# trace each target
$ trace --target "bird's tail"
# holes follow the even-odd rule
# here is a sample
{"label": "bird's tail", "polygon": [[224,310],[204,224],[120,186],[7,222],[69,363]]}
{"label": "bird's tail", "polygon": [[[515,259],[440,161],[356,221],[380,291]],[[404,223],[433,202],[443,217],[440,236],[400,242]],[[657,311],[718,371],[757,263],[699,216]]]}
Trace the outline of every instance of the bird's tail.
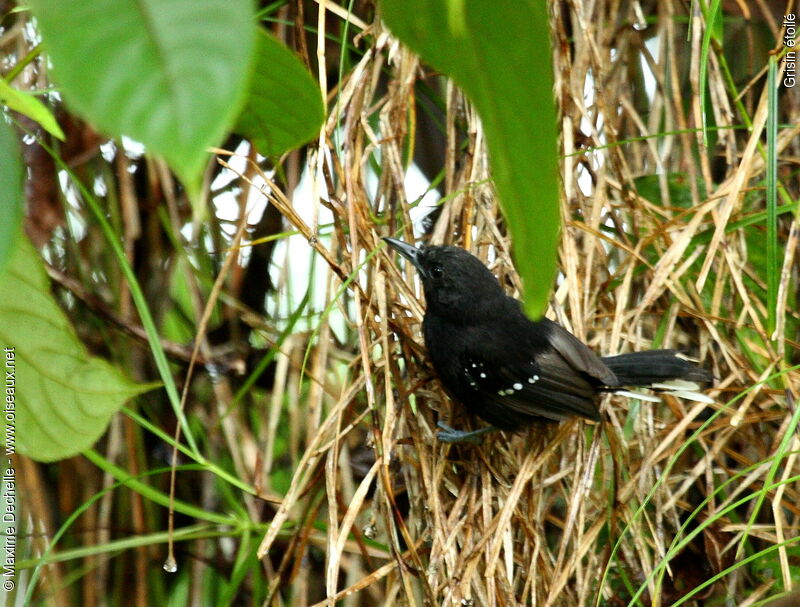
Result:
{"label": "bird's tail", "polygon": [[669,392],[677,396],[703,402],[713,402],[710,398],[697,392],[703,384],[713,383],[713,375],[708,371],[698,366],[674,350],[652,350],[650,351],[636,352],[601,358],[604,364],[614,373],[618,381],[618,386],[629,386],[646,387]]}
{"label": "bird's tail", "polygon": [[650,350],[605,357],[601,358],[604,364],[614,373],[622,386],[645,386],[670,380],[677,379],[701,383],[709,383],[713,381],[713,376],[706,370],[698,366],[674,350]]}

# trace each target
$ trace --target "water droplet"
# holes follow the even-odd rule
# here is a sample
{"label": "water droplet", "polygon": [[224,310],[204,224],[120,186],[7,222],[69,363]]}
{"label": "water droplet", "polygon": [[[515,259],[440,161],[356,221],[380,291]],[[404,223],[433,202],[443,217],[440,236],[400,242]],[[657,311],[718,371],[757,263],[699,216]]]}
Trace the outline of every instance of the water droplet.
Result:
{"label": "water droplet", "polygon": [[369,523],[363,527],[362,532],[364,536],[370,539],[374,539],[377,535],[377,529],[375,523]]}
{"label": "water droplet", "polygon": [[166,572],[170,573],[174,573],[178,570],[177,564],[173,556],[169,556],[164,563],[163,568]]}

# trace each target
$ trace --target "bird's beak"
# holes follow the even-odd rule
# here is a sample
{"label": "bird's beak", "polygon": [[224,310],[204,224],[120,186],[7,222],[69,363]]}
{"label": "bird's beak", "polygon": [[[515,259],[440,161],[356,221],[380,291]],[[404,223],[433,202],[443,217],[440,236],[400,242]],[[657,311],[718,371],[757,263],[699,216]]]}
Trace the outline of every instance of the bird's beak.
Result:
{"label": "bird's beak", "polygon": [[405,242],[396,239],[385,237],[382,239],[385,241],[400,254],[411,262],[423,278],[425,277],[425,273],[420,263],[419,258],[420,250],[416,247]]}

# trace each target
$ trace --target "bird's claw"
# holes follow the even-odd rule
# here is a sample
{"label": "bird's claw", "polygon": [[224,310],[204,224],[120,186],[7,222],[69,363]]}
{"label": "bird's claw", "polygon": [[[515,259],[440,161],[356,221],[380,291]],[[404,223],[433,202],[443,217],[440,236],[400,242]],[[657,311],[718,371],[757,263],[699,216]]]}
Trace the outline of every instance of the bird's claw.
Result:
{"label": "bird's claw", "polygon": [[493,426],[473,431],[465,431],[457,430],[440,421],[436,425],[443,431],[437,432],[436,437],[439,441],[451,444],[454,443],[470,443],[478,445],[482,443],[482,435],[489,431],[494,430]]}

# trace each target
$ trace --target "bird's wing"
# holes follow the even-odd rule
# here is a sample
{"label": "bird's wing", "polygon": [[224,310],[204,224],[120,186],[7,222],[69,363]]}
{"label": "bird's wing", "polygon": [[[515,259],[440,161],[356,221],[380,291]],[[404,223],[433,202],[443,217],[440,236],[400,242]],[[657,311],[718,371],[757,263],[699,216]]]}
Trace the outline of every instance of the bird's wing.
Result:
{"label": "bird's wing", "polygon": [[554,420],[562,420],[575,415],[595,420],[599,419],[597,404],[597,393],[591,382],[557,351],[552,350],[528,359],[520,358],[514,359],[504,358],[504,362],[487,358],[485,353],[468,353],[463,364],[465,382],[460,384],[473,393],[463,395],[462,401],[474,403],[478,413],[502,428],[502,412],[506,409],[527,416],[536,416]]}
{"label": "bird's wing", "polygon": [[596,379],[605,386],[618,386],[617,378],[605,363],[585,344],[558,324],[548,319],[543,319],[537,324],[546,331],[547,339],[552,347],[575,371],[582,372]]}

